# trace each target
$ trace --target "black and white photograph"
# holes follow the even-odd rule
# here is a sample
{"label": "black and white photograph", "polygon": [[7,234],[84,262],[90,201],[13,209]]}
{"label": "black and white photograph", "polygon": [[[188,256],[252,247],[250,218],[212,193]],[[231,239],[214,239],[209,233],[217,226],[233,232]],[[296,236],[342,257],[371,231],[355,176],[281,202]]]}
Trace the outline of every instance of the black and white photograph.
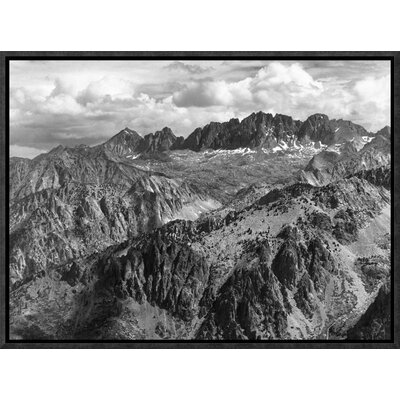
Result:
{"label": "black and white photograph", "polygon": [[392,239],[392,57],[318,57],[318,52],[313,57],[201,56],[125,57],[8,57],[8,179],[7,332],[10,343],[42,342],[200,343],[390,343],[394,341]]}
{"label": "black and white photograph", "polygon": [[213,400],[277,399],[282,400],[395,399],[397,391],[400,339],[399,198],[400,54],[398,50],[398,8],[392,0],[357,2],[342,0],[323,3],[317,0],[243,1],[115,0],[111,2],[72,0],[67,2],[15,0],[1,3],[0,55],[0,398],[15,400],[108,400],[112,399]]}
{"label": "black and white photograph", "polygon": [[1,3],[0,53],[0,397],[9,400],[108,400],[112,399],[213,400],[279,399],[283,400],[396,399],[400,342],[400,201],[399,197],[400,55],[398,48],[398,8],[392,0],[357,2],[342,0],[322,3],[316,0],[242,1],[116,0],[111,2],[71,0],[67,2],[15,0]]}

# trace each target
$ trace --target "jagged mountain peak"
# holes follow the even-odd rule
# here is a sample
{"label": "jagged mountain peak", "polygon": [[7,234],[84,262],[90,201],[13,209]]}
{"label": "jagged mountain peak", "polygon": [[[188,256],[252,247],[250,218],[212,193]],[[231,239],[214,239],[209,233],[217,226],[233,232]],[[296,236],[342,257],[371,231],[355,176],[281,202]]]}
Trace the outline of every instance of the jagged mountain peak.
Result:
{"label": "jagged mountain peak", "polygon": [[176,137],[170,127],[165,127],[153,133],[151,133],[145,136],[145,137],[151,135],[149,136],[156,137],[170,137],[175,139]]}
{"label": "jagged mountain peak", "polygon": [[143,140],[142,136],[140,136],[137,132],[126,127],[103,144],[102,147],[115,153],[121,156],[125,156],[136,153],[138,147]]}
{"label": "jagged mountain peak", "polygon": [[138,148],[138,152],[143,153],[159,153],[167,151],[173,148],[176,143],[182,143],[184,138],[177,138],[169,127],[165,127],[160,130],[146,135]]}
{"label": "jagged mountain peak", "polygon": [[299,141],[304,142],[312,141],[317,142],[319,141],[324,144],[329,145],[338,143],[342,143],[366,136],[371,135],[363,127],[352,122],[341,119],[331,119],[325,114],[318,113],[310,116],[301,126],[298,133],[298,137]]}
{"label": "jagged mountain peak", "polygon": [[325,145],[330,145],[359,139],[365,136],[372,136],[363,127],[352,122],[341,119],[331,119],[325,114],[319,112],[309,116],[304,122],[294,119],[290,116],[278,113],[274,115],[258,111],[251,114],[242,120],[232,119],[227,122],[212,122],[201,128],[195,129],[182,144],[181,148],[197,151],[208,149],[235,149],[240,147],[259,148],[268,148],[273,149],[281,143],[291,147],[298,143],[320,142]]}
{"label": "jagged mountain peak", "polygon": [[260,110],[261,111],[254,112],[250,114],[250,115],[245,118],[244,119],[244,120],[247,119],[261,118],[265,117],[269,118],[273,118],[273,115],[270,113],[266,113]]}
{"label": "jagged mountain peak", "polygon": [[133,138],[137,140],[141,139],[142,137],[140,134],[135,131],[130,129],[130,128],[127,127],[125,128],[119,132],[106,142],[114,142],[118,140],[131,140],[128,138]]}
{"label": "jagged mountain peak", "polygon": [[128,127],[125,127],[124,130],[126,132],[131,133],[136,132],[132,130]]}
{"label": "jagged mountain peak", "polygon": [[326,114],[322,113],[315,113],[311,115],[306,119],[310,120],[315,119],[313,120],[320,119],[329,120],[329,118]]}
{"label": "jagged mountain peak", "polygon": [[167,127],[162,128],[159,132],[171,134],[173,134],[173,133],[172,129],[166,126]]}
{"label": "jagged mountain peak", "polygon": [[227,122],[212,122],[206,125],[202,128],[198,128],[188,136],[182,145],[182,148],[197,151],[208,149],[236,149],[242,147],[256,148],[261,147],[273,148],[277,146],[280,141],[289,142],[299,129],[301,122],[293,120],[291,117],[279,114],[274,115],[260,111],[256,113],[254,112],[241,121],[236,118],[231,119]]}
{"label": "jagged mountain peak", "polygon": [[[186,138],[175,136],[171,128],[166,126],[160,130],[142,136],[127,126],[101,146],[111,152],[125,158],[136,158],[142,154],[162,153],[171,150],[189,149],[195,151],[210,149],[216,150],[220,149],[255,148],[275,149],[278,145],[287,148],[298,148],[298,145],[306,143],[330,146],[334,144],[342,144],[353,140],[357,143],[372,135],[361,126],[349,121],[341,119],[330,119],[326,114],[316,113],[309,116],[304,122],[294,119],[288,115],[278,113],[274,115],[260,110],[252,113],[240,121],[237,117],[225,122],[212,121],[202,127],[197,128]],[[390,139],[390,127],[385,127],[376,134]],[[63,151],[59,149],[53,151]]]}

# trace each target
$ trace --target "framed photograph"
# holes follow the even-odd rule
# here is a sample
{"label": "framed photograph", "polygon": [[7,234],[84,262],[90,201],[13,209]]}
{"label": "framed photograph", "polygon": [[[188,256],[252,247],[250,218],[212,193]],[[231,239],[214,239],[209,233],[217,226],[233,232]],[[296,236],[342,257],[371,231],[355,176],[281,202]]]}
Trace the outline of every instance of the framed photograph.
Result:
{"label": "framed photograph", "polygon": [[392,131],[399,125],[399,52],[2,52],[1,57],[2,188],[1,193],[1,346],[5,348],[316,348],[399,348],[399,306],[398,223],[395,217],[398,141]]}

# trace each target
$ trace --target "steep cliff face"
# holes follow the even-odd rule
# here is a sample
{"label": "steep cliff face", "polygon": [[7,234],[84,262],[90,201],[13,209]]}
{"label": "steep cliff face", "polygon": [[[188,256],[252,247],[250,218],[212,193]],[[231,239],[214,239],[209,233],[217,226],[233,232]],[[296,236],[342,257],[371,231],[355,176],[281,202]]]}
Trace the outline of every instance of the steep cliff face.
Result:
{"label": "steep cliff face", "polygon": [[171,129],[165,126],[161,131],[156,131],[153,135],[153,132],[145,136],[143,141],[138,149],[138,152],[151,153],[160,152],[164,152],[170,150],[174,145],[178,138],[174,135]]}
{"label": "steep cliff face", "polygon": [[220,289],[220,294],[195,337],[202,340],[218,339],[247,340],[285,338],[287,334],[287,311],[284,305],[285,299],[277,278],[271,270],[265,265],[255,263],[247,267],[240,267],[235,270],[232,275]]}
{"label": "steep cliff face", "polygon": [[355,124],[350,121],[345,121],[341,119],[337,120],[330,120],[328,116],[324,114],[314,114],[307,119],[301,126],[298,133],[298,138],[300,142],[312,141],[315,142],[321,142],[322,144],[331,145],[335,143],[341,143],[365,136],[371,136],[362,126]]}
{"label": "steep cliff face", "polygon": [[213,122],[207,125],[203,128],[196,129],[184,142],[182,147],[196,151],[207,149],[234,149],[242,147],[247,147],[251,148],[263,146],[269,148],[275,147],[281,141],[294,143],[295,135],[298,130],[300,125],[300,121],[294,121],[291,117],[278,114],[274,117],[270,114],[261,112],[252,114],[240,122],[238,119],[232,119],[228,122],[221,123]]}

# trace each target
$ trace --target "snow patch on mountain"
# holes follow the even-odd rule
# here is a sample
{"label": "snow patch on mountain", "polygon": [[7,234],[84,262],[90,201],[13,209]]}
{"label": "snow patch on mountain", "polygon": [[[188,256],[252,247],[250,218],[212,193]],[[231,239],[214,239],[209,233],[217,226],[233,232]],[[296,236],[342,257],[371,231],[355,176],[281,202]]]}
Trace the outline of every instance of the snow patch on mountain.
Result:
{"label": "snow patch on mountain", "polygon": [[135,153],[137,154],[131,154],[126,156],[126,158],[130,159],[134,160],[132,159],[137,159],[140,155],[140,153]]}
{"label": "snow patch on mountain", "polygon": [[253,154],[257,152],[247,147],[245,148],[239,148],[231,150],[225,150],[221,149],[215,150],[208,150],[204,152],[204,155],[213,157],[221,156],[242,155],[244,155]]}
{"label": "snow patch on mountain", "polygon": [[364,136],[363,135],[362,140],[367,143],[371,142],[374,138],[373,136]]}

